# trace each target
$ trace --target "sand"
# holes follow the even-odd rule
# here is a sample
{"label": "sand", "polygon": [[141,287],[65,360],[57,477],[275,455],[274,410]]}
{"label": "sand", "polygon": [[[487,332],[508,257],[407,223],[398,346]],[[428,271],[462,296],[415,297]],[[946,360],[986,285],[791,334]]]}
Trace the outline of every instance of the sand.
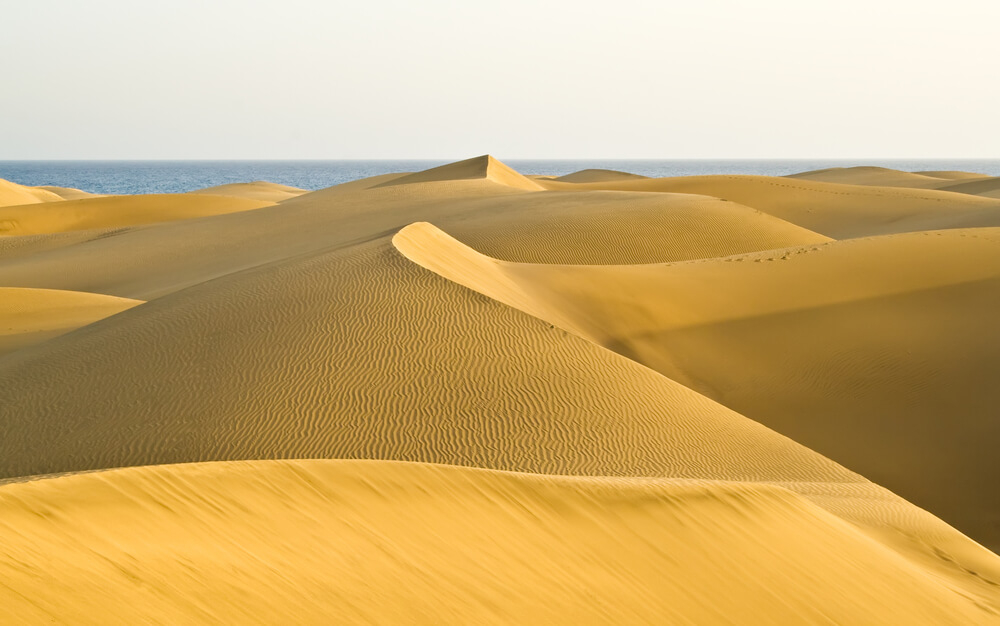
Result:
{"label": "sand", "polygon": [[802,624],[860,623],[955,624],[989,623],[997,617],[944,585],[934,573],[896,555],[845,522],[784,489],[769,486],[686,481],[561,478],[390,462],[299,461],[201,464],[117,470],[0,487],[0,523],[6,538],[0,550],[0,620],[85,623],[196,622],[252,623],[509,624],[687,623]]}
{"label": "sand", "polygon": [[0,288],[0,355],[43,342],[137,305],[142,301],[90,293],[35,289]]}
{"label": "sand", "polygon": [[486,155],[423,172],[386,175],[308,193],[255,182],[190,194],[53,201],[8,209],[31,234],[0,237],[0,288],[25,310],[43,334],[0,355],[0,508],[0,621],[99,623],[173,622],[420,623],[1000,623],[1000,558],[995,555],[998,517],[992,494],[996,354],[990,317],[1000,285],[1000,230],[990,227],[1000,202],[963,193],[758,177],[643,178],[589,173],[578,183],[525,177]]}
{"label": "sand", "polygon": [[0,207],[61,201],[62,197],[51,191],[41,188],[28,187],[4,180],[0,178]]}
{"label": "sand", "polygon": [[708,195],[741,203],[805,228],[836,239],[916,231],[987,226],[1000,226],[1000,202],[996,199],[932,189],[860,185],[747,175],[718,175],[639,180],[610,181],[595,183],[561,183],[557,181],[538,181],[549,189],[649,191]]}
{"label": "sand", "polygon": [[151,194],[135,196],[107,196],[54,202],[0,207],[0,236],[19,236],[118,227],[183,219],[250,210],[274,204],[272,202],[232,197],[189,194]]}
{"label": "sand", "polygon": [[262,181],[256,181],[248,183],[234,183],[199,189],[190,193],[205,195],[214,195],[243,198],[260,201],[277,203],[307,193],[304,189]]}

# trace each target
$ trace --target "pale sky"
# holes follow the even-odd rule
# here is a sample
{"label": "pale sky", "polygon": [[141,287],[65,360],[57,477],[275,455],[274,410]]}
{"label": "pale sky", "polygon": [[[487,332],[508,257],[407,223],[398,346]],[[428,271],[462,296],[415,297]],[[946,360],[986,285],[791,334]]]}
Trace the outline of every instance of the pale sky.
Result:
{"label": "pale sky", "polygon": [[239,159],[460,158],[489,152],[501,158],[1000,158],[1000,0],[880,0],[510,1],[172,0],[0,0],[0,159]]}

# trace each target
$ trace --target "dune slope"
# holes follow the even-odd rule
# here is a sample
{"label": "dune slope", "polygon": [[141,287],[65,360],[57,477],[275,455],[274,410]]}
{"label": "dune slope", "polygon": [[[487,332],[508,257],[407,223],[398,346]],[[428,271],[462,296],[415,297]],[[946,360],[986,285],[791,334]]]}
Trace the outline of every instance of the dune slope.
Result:
{"label": "dune slope", "polygon": [[0,207],[61,201],[61,197],[51,191],[41,188],[23,186],[0,178]]}
{"label": "dune slope", "polygon": [[29,623],[63,622],[105,624],[142,622],[480,624],[680,623],[809,624],[849,623],[996,624],[998,614],[860,533],[854,527],[783,489],[757,485],[546,477],[439,466],[382,462],[297,461],[203,464],[134,468],[0,486],[0,525],[6,537],[0,549],[0,619]]}
{"label": "dune slope", "polygon": [[1000,508],[991,496],[991,479],[1000,469],[991,448],[1000,437],[1000,427],[991,416],[1000,399],[992,378],[1000,368],[1000,346],[991,311],[1000,305],[1000,229],[956,230],[872,238],[670,265],[614,266],[559,266],[502,263],[480,255],[427,224],[407,227],[394,240],[403,253],[426,268],[615,350],[817,450],[940,515],[989,546],[1000,546]]}
{"label": "dune slope", "polygon": [[97,294],[39,289],[0,288],[0,355],[44,341],[117,313],[137,305],[140,301]]}
{"label": "dune slope", "polygon": [[547,189],[610,189],[628,191],[652,191],[709,195],[741,203],[808,229],[836,239],[950,228],[1000,226],[1000,200],[928,189],[856,185],[760,176],[717,175],[654,179],[569,184],[552,181],[540,181]]}
{"label": "dune slope", "polygon": [[205,195],[214,195],[243,198],[260,201],[276,203],[308,193],[305,189],[263,181],[255,181],[248,183],[234,183],[215,186],[196,190],[190,193]]}
{"label": "dune slope", "polygon": [[249,199],[189,194],[151,194],[135,196],[108,196],[55,202],[36,205],[11,206],[0,208],[0,236],[20,236],[68,231],[116,227],[174,220],[250,210],[273,204]]}

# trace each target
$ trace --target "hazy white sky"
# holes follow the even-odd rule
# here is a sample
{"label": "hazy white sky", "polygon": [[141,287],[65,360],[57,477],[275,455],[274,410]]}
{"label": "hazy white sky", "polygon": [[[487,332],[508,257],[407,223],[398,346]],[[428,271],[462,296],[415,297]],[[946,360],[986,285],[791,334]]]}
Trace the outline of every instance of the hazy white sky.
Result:
{"label": "hazy white sky", "polygon": [[635,0],[448,1],[195,0],[0,0],[0,159],[83,158],[459,158],[489,152],[503,158],[1000,157],[1000,0],[691,0],[682,2]]}

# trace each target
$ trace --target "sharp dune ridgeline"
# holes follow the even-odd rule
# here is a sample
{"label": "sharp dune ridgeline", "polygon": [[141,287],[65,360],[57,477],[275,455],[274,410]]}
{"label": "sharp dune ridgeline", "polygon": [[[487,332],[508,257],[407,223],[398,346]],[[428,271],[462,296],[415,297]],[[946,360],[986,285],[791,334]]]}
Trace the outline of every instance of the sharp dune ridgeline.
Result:
{"label": "sharp dune ridgeline", "polygon": [[0,185],[0,623],[393,623],[1000,624],[1000,508],[994,495],[1000,345],[992,314],[1000,304],[1000,206],[991,177],[970,173],[844,168],[785,177],[711,176],[655,179],[606,170],[528,177],[488,155],[420,172],[391,173],[312,192],[259,181],[166,195],[92,197],[81,190]]}

